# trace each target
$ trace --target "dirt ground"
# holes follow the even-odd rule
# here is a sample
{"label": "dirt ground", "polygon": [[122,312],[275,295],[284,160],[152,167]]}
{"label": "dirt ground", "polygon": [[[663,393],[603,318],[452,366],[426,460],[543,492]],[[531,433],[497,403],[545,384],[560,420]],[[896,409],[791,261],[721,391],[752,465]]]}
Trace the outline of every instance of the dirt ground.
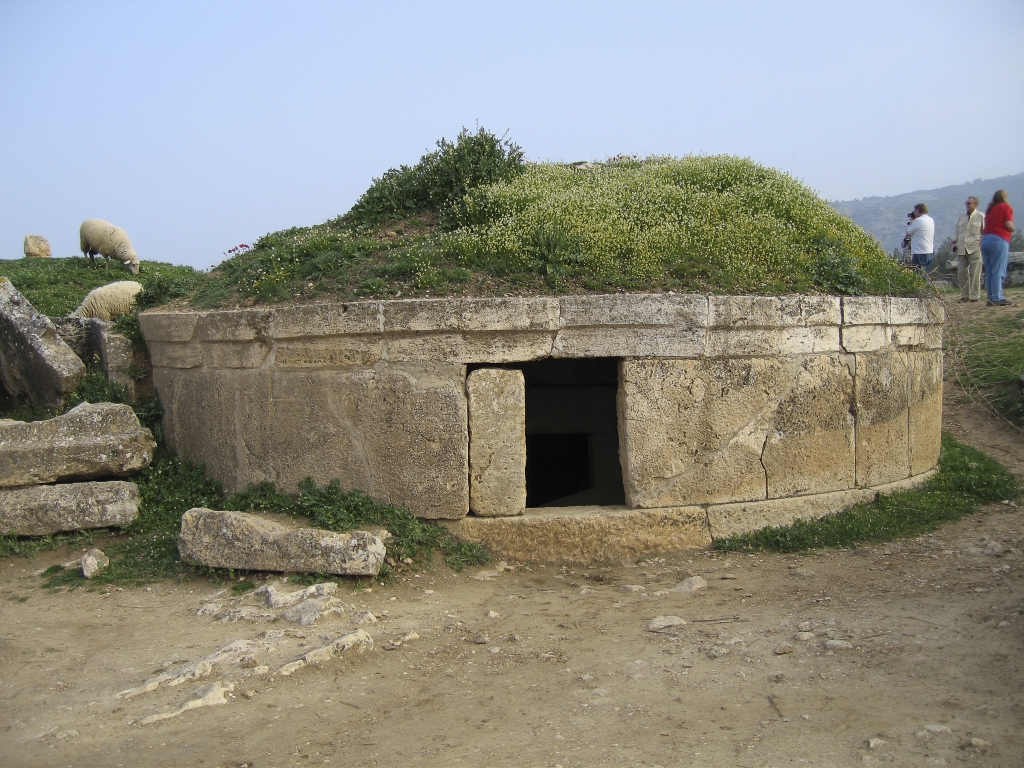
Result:
{"label": "dirt ground", "polygon": [[[924,537],[850,550],[791,555],[690,552],[623,566],[567,569],[519,566],[502,572],[492,566],[456,574],[441,566],[382,587],[342,587],[337,596],[356,609],[306,627],[280,619],[223,623],[196,611],[213,600],[229,603],[233,594],[205,580],[137,588],[47,593],[35,571],[80,555],[66,551],[0,561],[0,766],[192,766],[269,768],[333,763],[348,766],[745,766],[948,765],[962,761],[991,766],[1024,766],[1024,580],[1024,510],[998,505]],[[945,428],[1024,474],[1024,436],[949,396]],[[284,677],[279,667],[351,630],[358,610],[377,614],[380,622],[361,625],[376,641],[373,650],[352,650]],[[251,640],[246,652],[221,659],[206,677],[124,698],[115,696],[165,670],[201,660],[237,640]],[[197,709],[149,724],[143,719],[178,708],[216,681],[235,685],[224,705]],[[690,575],[704,576],[709,588],[691,595],[673,588]],[[678,616],[688,623],[648,632],[652,618]],[[827,648],[828,641],[846,641],[850,647]]]}

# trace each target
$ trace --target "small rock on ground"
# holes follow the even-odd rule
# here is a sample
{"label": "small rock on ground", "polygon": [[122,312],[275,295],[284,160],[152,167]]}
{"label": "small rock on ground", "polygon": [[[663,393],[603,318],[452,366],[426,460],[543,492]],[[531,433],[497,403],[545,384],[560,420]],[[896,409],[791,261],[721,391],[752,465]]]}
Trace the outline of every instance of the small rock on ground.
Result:
{"label": "small rock on ground", "polygon": [[83,575],[86,579],[90,579],[104,570],[109,564],[109,559],[99,548],[93,548],[86,552],[81,559],[81,566]]}
{"label": "small rock on ground", "polygon": [[647,631],[657,631],[673,627],[681,626],[687,624],[686,620],[674,615],[665,615],[656,617],[649,622],[647,626]]}
{"label": "small rock on ground", "polygon": [[705,589],[706,589],[708,585],[706,580],[699,576],[692,576],[680,583],[676,588],[677,590],[690,593]]}

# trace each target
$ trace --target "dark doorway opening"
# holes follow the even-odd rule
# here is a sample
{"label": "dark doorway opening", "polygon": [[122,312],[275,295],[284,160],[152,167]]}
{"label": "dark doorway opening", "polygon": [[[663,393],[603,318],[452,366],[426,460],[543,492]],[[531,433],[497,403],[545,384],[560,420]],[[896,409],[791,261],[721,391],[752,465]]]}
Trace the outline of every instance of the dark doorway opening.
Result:
{"label": "dark doorway opening", "polygon": [[472,365],[470,369],[481,367],[503,367],[521,370],[524,375],[526,394],[526,473],[527,507],[593,505],[622,505],[625,501],[619,446],[616,401],[618,385],[618,360],[614,358],[591,358],[587,359],[551,359],[494,366]]}

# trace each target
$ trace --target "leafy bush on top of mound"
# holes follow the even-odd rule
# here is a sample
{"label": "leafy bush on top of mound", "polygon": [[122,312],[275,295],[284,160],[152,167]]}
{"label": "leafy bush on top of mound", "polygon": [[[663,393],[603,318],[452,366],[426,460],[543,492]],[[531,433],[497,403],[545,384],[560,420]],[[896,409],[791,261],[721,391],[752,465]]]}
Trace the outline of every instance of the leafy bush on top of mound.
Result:
{"label": "leafy bush on top of mound", "polygon": [[424,154],[416,165],[390,169],[380,178],[374,180],[370,187],[338,222],[350,226],[370,226],[428,210],[445,210],[450,204],[478,187],[512,178],[524,171],[523,153],[520,147],[504,137],[499,137],[479,126],[475,135],[464,128],[453,143],[443,138],[437,142],[438,150]]}

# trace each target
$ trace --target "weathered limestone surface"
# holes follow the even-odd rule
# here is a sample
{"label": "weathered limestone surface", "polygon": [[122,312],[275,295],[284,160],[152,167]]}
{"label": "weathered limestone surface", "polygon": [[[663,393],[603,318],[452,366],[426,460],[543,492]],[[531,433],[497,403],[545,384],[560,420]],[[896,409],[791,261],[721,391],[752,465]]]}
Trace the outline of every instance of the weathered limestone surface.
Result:
{"label": "weathered limestone surface", "polygon": [[468,517],[458,521],[444,521],[439,524],[461,538],[481,543],[497,557],[533,562],[568,563],[620,562],[646,553],[665,552],[708,546],[711,541],[705,512],[699,507],[648,509],[628,509],[624,507],[559,507],[527,510],[523,516],[494,518]]}
{"label": "weathered limestone surface", "polygon": [[[670,508],[785,500],[900,482],[935,465],[938,457],[941,396],[942,305],[938,301],[881,297],[740,297],[660,294],[617,294],[602,296],[410,299],[194,312],[148,311],[139,318],[152,354],[154,381],[166,409],[165,432],[181,456],[205,462],[209,472],[232,490],[266,479],[292,489],[307,474],[322,484],[334,478],[429,518],[461,518],[472,505],[479,515],[520,506],[517,502],[488,507],[469,438],[472,393],[464,365],[526,361],[554,357],[621,357],[618,428],[628,504],[642,508]],[[517,398],[495,398],[509,424],[519,422]]]}
{"label": "weathered limestone surface", "polygon": [[876,486],[910,476],[908,409],[908,377],[907,352],[892,348],[873,353],[856,355],[855,397],[856,401],[856,446],[857,466],[856,477],[858,486]]}
{"label": "weathered limestone surface", "polygon": [[92,328],[93,347],[97,352],[101,369],[111,381],[126,388],[129,402],[135,402],[135,381],[129,372],[134,361],[134,352],[131,341],[122,334],[115,332],[113,323],[95,319]]}
{"label": "weathered limestone surface", "polygon": [[81,568],[83,576],[87,579],[91,579],[99,574],[109,566],[109,558],[99,548],[93,548],[86,552],[81,559]]}
{"label": "weathered limestone surface", "polygon": [[135,401],[135,381],[129,373],[134,360],[134,351],[131,343],[127,337],[115,331],[113,323],[95,318],[63,317],[50,317],[58,335],[85,364],[90,365],[97,364],[110,380],[122,386],[127,390],[129,403]]}
{"label": "weathered limestone surface", "polygon": [[379,537],[364,531],[341,533],[301,527],[285,519],[272,519],[266,516],[230,511],[217,511],[195,507],[184,514],[178,542],[179,553],[184,561],[213,567],[263,571],[302,572],[341,575],[377,575],[385,556],[385,546]]}
{"label": "weathered limestone surface", "polygon": [[469,511],[467,410],[463,367],[415,364],[374,369],[355,368],[332,371],[230,371],[204,368],[182,371],[154,370],[154,378],[166,413],[165,432],[169,445],[181,455],[205,463],[208,474],[224,483],[229,493],[266,479],[291,490],[307,475],[322,485],[337,477],[344,487],[357,487],[379,499],[407,506],[423,518],[459,518]]}
{"label": "weathered limestone surface", "polygon": [[791,363],[778,359],[745,358],[721,360],[625,360],[620,367],[620,440],[624,457],[627,505],[650,508],[766,498],[767,492],[766,470],[760,461],[775,409],[791,386],[795,372]]}
{"label": "weathered limestone surface", "polygon": [[66,413],[48,420],[33,422],[0,420],[0,487],[14,487],[77,479],[130,475],[150,465],[156,445],[151,432],[141,426],[135,414],[129,405],[104,403],[97,404],[83,403]]}
{"label": "weathered limestone surface", "polygon": [[526,467],[526,401],[524,376],[521,371],[491,368],[472,371],[467,378],[469,429],[470,510],[480,516],[502,516],[522,514],[526,503],[525,471]]}
{"label": "weathered limestone surface", "polygon": [[84,364],[58,335],[54,326],[46,316],[39,313],[11,283],[6,277],[0,277],[0,378],[9,393],[16,396],[26,396],[35,404],[50,407],[59,406],[64,396],[78,384],[85,372]]}
{"label": "weathered limestone surface", "polygon": [[763,452],[762,461],[767,476],[768,498],[775,498],[841,490],[853,487],[855,483],[855,450],[853,404],[853,376],[848,366],[836,355],[805,357],[797,369],[788,389],[775,407]]}
{"label": "weathered limestone surface", "polygon": [[880,494],[889,494],[919,486],[935,474],[935,468],[925,472],[891,483],[882,484],[872,488],[858,488],[835,492],[743,503],[712,505],[706,507],[711,537],[717,539],[752,532],[765,527],[776,527],[790,525],[799,519],[817,519],[860,503],[870,503]]}
{"label": "weathered limestone surface", "polygon": [[23,251],[26,258],[50,258],[52,253],[51,246],[47,239],[39,235],[29,234],[24,237]]}
{"label": "weathered limestone surface", "polygon": [[93,323],[100,322],[92,318],[66,317],[58,317],[52,316],[48,320],[53,324],[57,334],[70,348],[80,360],[88,365],[92,364],[96,354],[93,345]]}
{"label": "weathered limestone surface", "polygon": [[755,531],[768,526],[773,527],[791,525],[796,519],[816,519],[858,503],[869,502],[875,498],[876,492],[870,489],[853,489],[849,490],[790,498],[772,499],[762,501],[714,505],[708,506],[707,511],[711,535],[716,539]]}
{"label": "weathered limestone surface", "polygon": [[909,432],[908,436],[910,471],[912,475],[920,474],[937,465],[941,446],[942,383],[942,350],[908,351],[909,405]]}
{"label": "weathered limestone surface", "polygon": [[32,486],[0,490],[0,535],[43,536],[60,532],[105,527],[118,527],[127,525],[137,518],[140,498],[138,488],[134,483],[123,481],[105,481]]}

